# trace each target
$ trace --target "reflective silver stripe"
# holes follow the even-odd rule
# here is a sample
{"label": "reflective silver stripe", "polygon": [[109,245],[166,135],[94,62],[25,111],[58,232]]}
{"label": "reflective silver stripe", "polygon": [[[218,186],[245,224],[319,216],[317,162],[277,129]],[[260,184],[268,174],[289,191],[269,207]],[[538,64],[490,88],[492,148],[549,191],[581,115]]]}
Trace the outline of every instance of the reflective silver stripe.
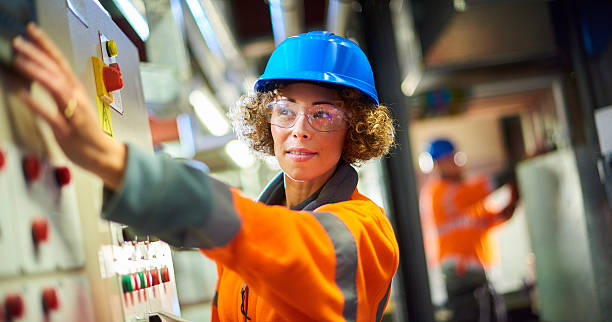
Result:
{"label": "reflective silver stripe", "polygon": [[376,321],[379,322],[383,319],[382,318],[384,311],[385,305],[390,294],[391,288],[391,283],[389,283],[389,285],[384,297],[381,300],[378,305],[376,317]]}
{"label": "reflective silver stripe", "polygon": [[185,246],[206,249],[223,246],[231,241],[241,228],[241,221],[234,208],[233,201],[233,196],[227,185],[215,179],[209,177],[209,181],[211,186],[211,194],[212,208],[210,212],[210,218],[200,227],[196,227],[187,230],[185,238]]}
{"label": "reflective silver stripe", "polygon": [[336,283],[344,298],[343,318],[347,321],[356,321],[357,311],[357,294],[356,277],[358,265],[357,248],[354,237],[343,221],[333,214],[324,212],[317,212],[313,214],[326,231],[333,245],[336,257]]}
{"label": "reflective silver stripe", "polygon": [[441,236],[459,229],[472,228],[485,228],[487,223],[486,219],[478,218],[472,218],[468,216],[470,215],[464,214],[459,214],[457,219],[452,220],[446,223],[437,228],[437,232],[439,236]]}

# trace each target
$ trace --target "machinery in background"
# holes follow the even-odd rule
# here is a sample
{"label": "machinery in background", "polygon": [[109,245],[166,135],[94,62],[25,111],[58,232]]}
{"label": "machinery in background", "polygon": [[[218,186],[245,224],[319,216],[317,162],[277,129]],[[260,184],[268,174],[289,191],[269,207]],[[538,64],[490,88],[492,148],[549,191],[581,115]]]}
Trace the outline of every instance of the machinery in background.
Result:
{"label": "machinery in background", "polygon": [[[58,147],[48,126],[31,115],[17,96],[18,89],[29,85],[10,70],[11,51],[2,49],[0,60],[4,65],[0,70],[0,252],[3,257],[0,267],[0,321],[147,321],[152,315],[166,321],[176,319],[180,314],[170,248],[166,243],[147,237],[133,236],[127,227],[101,220],[102,184],[100,180],[71,164]],[[27,21],[36,21],[61,48],[88,92],[98,113],[102,133],[152,152],[151,136],[140,78],[138,53],[135,47],[113,22],[96,0],[20,0],[0,3],[0,47],[9,48],[12,37],[23,32]],[[34,84],[31,90],[40,101],[47,102],[50,108],[56,108],[43,90]]]}

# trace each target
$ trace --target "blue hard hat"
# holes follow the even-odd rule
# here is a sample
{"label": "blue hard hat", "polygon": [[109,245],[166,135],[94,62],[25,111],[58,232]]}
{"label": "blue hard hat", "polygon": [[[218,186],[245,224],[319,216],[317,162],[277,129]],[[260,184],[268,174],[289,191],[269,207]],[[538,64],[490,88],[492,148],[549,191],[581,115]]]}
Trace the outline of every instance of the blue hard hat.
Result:
{"label": "blue hard hat", "polygon": [[279,80],[301,80],[321,82],[346,86],[357,89],[379,104],[377,92],[375,88],[373,74],[369,61],[359,46],[352,41],[326,31],[312,31],[287,38],[276,48],[269,59],[263,75],[258,78],[253,89],[260,92],[268,90],[270,85]]}
{"label": "blue hard hat", "polygon": [[437,139],[430,142],[427,151],[431,156],[434,162],[441,158],[452,154],[455,152],[455,148],[453,144],[449,140],[445,139]]}

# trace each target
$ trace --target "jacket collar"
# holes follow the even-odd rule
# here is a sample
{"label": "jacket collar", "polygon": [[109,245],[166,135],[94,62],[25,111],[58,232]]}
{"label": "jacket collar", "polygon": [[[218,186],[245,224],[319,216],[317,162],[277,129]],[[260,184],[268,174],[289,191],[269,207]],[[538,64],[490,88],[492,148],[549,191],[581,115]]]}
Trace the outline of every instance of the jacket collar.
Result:
{"label": "jacket collar", "polygon": [[[358,175],[355,169],[344,161],[340,161],[332,177],[318,190],[299,204],[291,208],[293,210],[313,210],[325,204],[335,203],[349,200],[351,196],[356,188],[358,180]],[[285,197],[284,180],[284,175],[281,171],[266,187],[258,199],[259,201],[269,205],[281,205]]]}

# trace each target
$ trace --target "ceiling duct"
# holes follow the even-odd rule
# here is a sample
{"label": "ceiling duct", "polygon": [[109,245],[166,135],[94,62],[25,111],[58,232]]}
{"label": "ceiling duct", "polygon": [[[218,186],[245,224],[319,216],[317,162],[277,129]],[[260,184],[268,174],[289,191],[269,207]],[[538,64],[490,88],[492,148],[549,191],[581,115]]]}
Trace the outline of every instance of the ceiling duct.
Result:
{"label": "ceiling duct", "polygon": [[239,49],[233,36],[218,9],[211,0],[185,0],[184,15],[185,30],[188,42],[193,53],[193,57],[200,67],[221,105],[227,108],[255,81],[254,73],[247,64]]}
{"label": "ceiling duct", "polygon": [[303,18],[304,14],[303,1],[299,0],[268,0],[272,23],[274,38],[276,46],[277,46],[285,39],[291,36],[299,34],[303,32],[304,28]]}

